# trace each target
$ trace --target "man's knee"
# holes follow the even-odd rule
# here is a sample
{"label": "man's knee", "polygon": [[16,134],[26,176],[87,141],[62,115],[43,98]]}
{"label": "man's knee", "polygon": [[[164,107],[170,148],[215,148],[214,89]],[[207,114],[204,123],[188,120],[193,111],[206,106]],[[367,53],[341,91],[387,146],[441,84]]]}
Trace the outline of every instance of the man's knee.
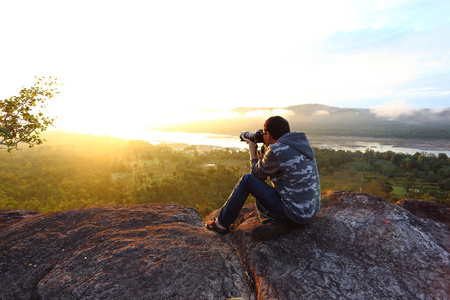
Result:
{"label": "man's knee", "polygon": [[244,186],[248,187],[250,183],[256,179],[258,179],[255,176],[249,173],[248,173],[246,174],[245,174],[241,177],[240,182],[240,183],[246,185]]}
{"label": "man's knee", "polygon": [[249,173],[245,174],[241,177],[242,182],[243,181],[248,182],[248,180],[254,175],[252,175]]}

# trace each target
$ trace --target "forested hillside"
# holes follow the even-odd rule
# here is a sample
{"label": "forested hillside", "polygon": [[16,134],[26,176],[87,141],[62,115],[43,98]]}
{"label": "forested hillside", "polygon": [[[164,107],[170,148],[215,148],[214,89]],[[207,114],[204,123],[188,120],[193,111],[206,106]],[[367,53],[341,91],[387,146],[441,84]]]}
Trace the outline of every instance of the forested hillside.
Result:
{"label": "forested hillside", "polygon": [[[50,212],[95,205],[124,205],[163,202],[169,202],[196,207],[203,216],[222,206],[239,178],[249,170],[248,151],[228,149],[204,149],[199,146],[173,145],[153,145],[143,141],[127,141],[115,138],[73,134],[52,133],[47,135],[48,142],[42,146],[7,153],[4,149],[0,150],[0,209],[21,209]],[[396,201],[402,198],[413,198],[435,201],[441,204],[450,204],[450,166],[448,157],[443,153],[438,156],[419,154],[414,155],[398,154],[392,152],[380,153],[369,150],[362,152],[337,151],[329,149],[315,149],[319,168],[324,206],[327,202],[327,194],[334,190],[350,190],[361,191],[380,196],[391,201]]]}
{"label": "forested hillside", "polygon": [[225,200],[239,178],[248,168],[248,153],[225,149],[211,150],[200,154],[196,147],[173,145],[153,145],[143,141],[127,141],[108,137],[72,134],[52,134],[47,135],[48,142],[43,146],[12,152],[0,151],[0,209],[24,209],[48,212],[95,205],[122,205],[161,202],[173,202],[196,207],[204,213],[208,213],[219,206]]}

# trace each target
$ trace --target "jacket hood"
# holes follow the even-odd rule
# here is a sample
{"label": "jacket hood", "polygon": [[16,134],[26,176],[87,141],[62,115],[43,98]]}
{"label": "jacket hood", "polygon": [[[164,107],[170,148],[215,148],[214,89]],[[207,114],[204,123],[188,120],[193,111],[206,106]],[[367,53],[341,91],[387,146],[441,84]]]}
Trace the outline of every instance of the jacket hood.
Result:
{"label": "jacket hood", "polygon": [[280,137],[277,141],[277,143],[288,145],[294,148],[300,152],[309,159],[314,159],[314,151],[310,145],[305,133],[303,132],[289,132]]}

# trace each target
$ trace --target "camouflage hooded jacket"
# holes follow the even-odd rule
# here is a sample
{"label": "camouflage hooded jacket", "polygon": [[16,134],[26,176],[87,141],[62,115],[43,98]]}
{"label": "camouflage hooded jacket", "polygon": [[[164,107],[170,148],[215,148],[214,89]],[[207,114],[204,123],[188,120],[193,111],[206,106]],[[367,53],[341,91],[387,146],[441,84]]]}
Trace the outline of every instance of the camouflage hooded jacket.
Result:
{"label": "camouflage hooded jacket", "polygon": [[252,175],[256,176],[264,180],[269,176],[284,205],[285,212],[291,221],[300,224],[304,224],[309,223],[319,210],[320,206],[320,184],[318,170],[313,150],[304,132],[290,132],[279,138],[275,144],[270,145],[263,158],[259,160],[256,159],[252,160]]}

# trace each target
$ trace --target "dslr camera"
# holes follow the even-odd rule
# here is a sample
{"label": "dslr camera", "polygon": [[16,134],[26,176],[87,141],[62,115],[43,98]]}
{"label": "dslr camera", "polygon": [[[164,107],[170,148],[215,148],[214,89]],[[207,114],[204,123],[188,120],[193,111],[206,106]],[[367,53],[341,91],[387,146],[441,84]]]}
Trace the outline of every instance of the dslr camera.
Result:
{"label": "dslr camera", "polygon": [[264,136],[264,134],[262,129],[260,129],[255,132],[246,131],[242,131],[240,137],[241,141],[244,141],[244,137],[245,138],[252,141],[256,143],[264,143],[263,134]]}

